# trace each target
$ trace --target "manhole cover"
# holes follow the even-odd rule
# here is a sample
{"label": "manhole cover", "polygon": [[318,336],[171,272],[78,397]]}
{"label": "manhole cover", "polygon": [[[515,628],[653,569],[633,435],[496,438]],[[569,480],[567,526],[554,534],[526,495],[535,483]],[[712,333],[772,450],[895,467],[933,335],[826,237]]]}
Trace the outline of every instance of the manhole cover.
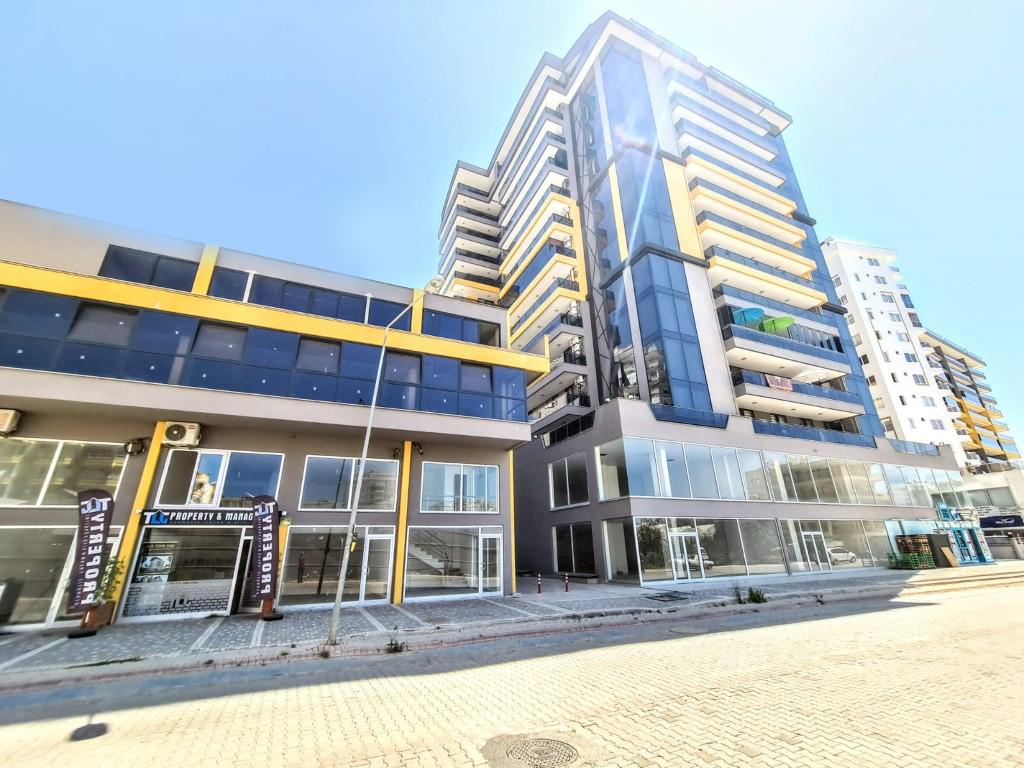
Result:
{"label": "manhole cover", "polygon": [[506,756],[533,768],[557,768],[574,763],[578,758],[578,751],[568,743],[552,739],[537,738],[518,741],[510,745],[506,751]]}
{"label": "manhole cover", "polygon": [[688,599],[688,595],[684,595],[677,592],[664,592],[645,596],[648,599],[664,602],[670,602],[683,601]]}

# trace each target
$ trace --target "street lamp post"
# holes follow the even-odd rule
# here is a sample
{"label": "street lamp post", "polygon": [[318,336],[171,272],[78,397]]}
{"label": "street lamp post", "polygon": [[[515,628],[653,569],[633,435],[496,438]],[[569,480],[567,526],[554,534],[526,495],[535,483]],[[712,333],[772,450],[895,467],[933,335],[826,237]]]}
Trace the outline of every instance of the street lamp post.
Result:
{"label": "street lamp post", "polygon": [[[385,327],[380,352],[360,461],[357,472],[349,523],[346,534],[337,588],[331,616],[328,645],[338,645],[338,627],[344,587],[356,523],[357,511],[377,402],[389,331],[399,319],[412,310],[413,306],[424,298],[425,293],[420,293],[389,323]],[[367,308],[372,297],[367,293]]]}

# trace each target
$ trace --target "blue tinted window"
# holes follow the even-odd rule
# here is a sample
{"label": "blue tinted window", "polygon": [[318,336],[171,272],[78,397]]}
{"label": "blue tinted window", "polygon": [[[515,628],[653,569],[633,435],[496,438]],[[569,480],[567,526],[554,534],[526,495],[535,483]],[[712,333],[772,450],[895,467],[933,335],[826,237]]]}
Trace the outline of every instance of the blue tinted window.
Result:
{"label": "blue tinted window", "polygon": [[380,352],[380,348],[354,343],[345,342],[342,346],[342,357],[341,374],[346,377],[374,380],[377,374]]}
{"label": "blue tinted window", "polygon": [[370,405],[372,397],[373,383],[369,381],[341,378],[338,382],[337,400],[341,402],[359,405]]}
{"label": "blue tinted window", "polygon": [[657,147],[657,134],[643,65],[638,56],[613,45],[600,63],[608,119],[610,127],[613,150],[640,144]]}
{"label": "blue tinted window", "polygon": [[246,272],[215,266],[208,295],[232,300],[241,301],[244,297],[248,276]]}
{"label": "blue tinted window", "polygon": [[525,376],[523,371],[516,369],[494,366],[492,370],[493,374],[493,393],[499,396],[511,398],[522,398],[526,397]]}
{"label": "blue tinted window", "polygon": [[618,177],[623,219],[626,230],[628,248],[630,255],[645,244],[653,244],[676,252],[679,248],[663,165],[658,157],[633,150],[623,152],[616,165]]}
{"label": "blue tinted window", "polygon": [[[406,309],[406,305],[378,299],[372,299],[370,304],[369,319],[369,324],[380,326],[387,326]],[[392,327],[396,329],[409,331],[411,324],[411,311],[403,313],[401,317]]]}
{"label": "blue tinted window", "polygon": [[187,386],[192,386],[233,391],[246,391],[246,374],[245,369],[241,364],[193,358],[188,361],[182,383]]}
{"label": "blue tinted window", "polygon": [[329,317],[335,317],[338,309],[338,297],[337,293],[328,290],[314,289],[312,292],[312,303],[310,311],[314,314]]}
{"label": "blue tinted window", "polygon": [[461,415],[485,418],[492,418],[493,412],[493,407],[492,398],[488,396],[469,394],[463,391],[459,398],[459,414]]}
{"label": "blue tinted window", "polygon": [[198,267],[198,263],[161,256],[157,261],[155,270],[151,284],[155,286],[182,291],[191,291],[193,286]]}
{"label": "blue tinted window", "polygon": [[132,342],[132,347],[139,350],[172,354],[186,354],[189,350],[199,322],[196,318],[144,310],[139,313]]}
{"label": "blue tinted window", "polygon": [[420,357],[392,352],[387,352],[385,362],[384,375],[385,381],[413,384],[418,384],[420,380]]}
{"label": "blue tinted window", "polygon": [[281,308],[302,312],[308,312],[311,304],[312,292],[310,287],[292,283],[286,283],[282,289]]}
{"label": "blue tinted window", "polygon": [[423,321],[423,330],[425,334],[454,339],[462,339],[462,318],[445,313],[432,310],[424,310]]}
{"label": "blue tinted window", "polygon": [[87,344],[65,343],[57,359],[55,370],[86,375],[113,377],[121,377],[124,351],[116,348]]}
{"label": "blue tinted window", "polygon": [[249,302],[255,304],[274,307],[281,307],[282,293],[284,285],[283,281],[259,275],[253,277],[250,291]]}
{"label": "blue tinted window", "polygon": [[184,359],[170,355],[131,351],[126,356],[123,375],[127,379],[159,383],[176,383],[180,375],[180,370],[184,364]]}
{"label": "blue tinted window", "polygon": [[212,323],[202,322],[199,328],[193,349],[193,354],[202,356],[228,360],[241,360],[245,343],[246,333],[245,329],[232,326],[225,326]]}
{"label": "blue tinted window", "polygon": [[297,371],[292,374],[290,394],[295,397],[318,400],[335,400],[337,391],[338,380],[333,376]]}
{"label": "blue tinted window", "polygon": [[340,294],[338,301],[337,318],[354,322],[362,323],[365,319],[366,309],[366,301],[365,297],[346,294]]}
{"label": "blue tinted window", "polygon": [[261,366],[290,369],[294,366],[299,339],[297,335],[288,333],[257,328],[250,328],[247,335],[244,359],[246,363]]}
{"label": "blue tinted window", "polygon": [[379,395],[379,403],[382,407],[412,409],[417,408],[417,396],[418,388],[415,386],[411,386],[388,383],[382,383]]}
{"label": "blue tinted window", "polygon": [[491,370],[489,367],[465,364],[461,365],[460,389],[465,392],[491,393]]}
{"label": "blue tinted window", "polygon": [[158,255],[112,245],[108,249],[98,275],[104,277],[138,283],[149,284],[152,278]]}
{"label": "blue tinted window", "polygon": [[424,355],[422,359],[422,382],[424,386],[431,387],[436,389],[455,390],[459,389],[459,361],[449,358],[445,358],[428,355]]}
{"label": "blue tinted window", "polygon": [[0,320],[0,331],[58,339],[64,339],[76,314],[79,302],[68,297],[18,290],[11,290],[4,305],[4,310]]}
{"label": "blue tinted window", "polygon": [[494,398],[494,418],[516,421],[526,421],[526,409],[524,401],[504,398]]}
{"label": "blue tinted window", "polygon": [[456,393],[451,391],[436,390],[425,388],[421,391],[421,397],[420,408],[426,411],[451,414],[458,414],[458,397]]}
{"label": "blue tinted window", "polygon": [[242,507],[251,506],[251,499],[258,495],[276,495],[282,459],[280,455],[233,452],[224,475],[221,503],[221,507]]}
{"label": "blue tinted window", "polygon": [[341,345],[337,343],[326,342],[304,338],[299,341],[298,358],[296,364],[297,369],[327,374],[337,374],[341,352]]}
{"label": "blue tinted window", "polygon": [[107,306],[82,304],[67,338],[72,340],[98,343],[124,347],[128,343],[136,317],[136,311]]}
{"label": "blue tinted window", "polygon": [[245,366],[243,376],[244,391],[259,394],[284,396],[289,395],[291,375],[291,371],[253,366]]}
{"label": "blue tinted window", "polygon": [[52,340],[31,337],[9,336],[0,336],[0,365],[14,367],[35,368],[45,370],[51,370],[59,347],[59,342]]}

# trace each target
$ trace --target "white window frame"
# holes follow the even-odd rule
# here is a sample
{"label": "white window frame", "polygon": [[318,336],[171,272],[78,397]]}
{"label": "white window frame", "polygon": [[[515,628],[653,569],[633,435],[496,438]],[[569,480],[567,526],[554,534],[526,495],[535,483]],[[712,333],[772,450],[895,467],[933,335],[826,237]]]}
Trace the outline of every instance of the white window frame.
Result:
{"label": "white window frame", "polygon": [[[272,495],[277,498],[283,473],[285,453],[275,452],[253,451],[226,449],[197,449],[175,448],[167,452],[160,481],[154,501],[157,507],[169,509],[237,509],[233,507],[225,508],[218,506],[222,496],[224,475],[234,453],[278,456],[281,460],[276,486]],[[177,452],[186,452],[200,454],[194,467],[189,487],[189,493],[194,486],[195,477],[199,467],[202,454],[217,454],[224,457],[218,473],[214,503],[209,505],[188,503],[182,504],[165,504],[161,501],[167,474],[172,455]]]}
{"label": "white window frame", "polygon": [[[355,482],[356,466],[361,457],[337,456],[314,454],[308,454],[304,460],[302,479],[296,510],[314,513],[345,512],[352,512],[352,498]],[[349,506],[341,508],[329,508],[307,507],[302,506],[302,502],[307,474],[309,459],[328,459],[353,462],[353,472],[349,482],[348,492]],[[397,509],[397,502],[400,491],[401,477],[401,468],[397,459],[382,459],[368,456],[366,461],[383,462],[395,465],[398,470],[396,474],[397,481],[395,497],[391,509],[369,509],[359,508],[356,512],[379,513],[394,513]]]}
{"label": "white window frame", "polygon": [[[421,463],[420,482],[420,500],[419,511],[423,514],[430,514],[501,515],[501,489],[500,466],[496,464],[476,464],[460,462],[435,462],[425,461]],[[450,510],[428,510],[424,508],[423,499],[426,474],[425,468],[430,465],[460,467],[460,475],[465,476],[465,467],[480,468],[494,468],[496,472],[495,483],[495,510],[491,511],[475,510],[466,510],[462,509],[465,493],[464,489],[460,487],[460,492],[457,505],[460,509]]]}
{"label": "white window frame", "polygon": [[[75,508],[77,504],[58,505],[42,503],[54,474],[65,443],[91,445],[114,446],[122,446],[122,443],[102,441],[82,440],[67,438],[62,439],[48,438],[22,437],[10,437],[5,440],[24,442],[37,442],[56,443],[57,447],[46,472],[35,504],[18,504],[6,505],[10,509],[32,508],[45,509],[64,509]],[[131,456],[126,454],[112,496],[116,500],[124,474]]]}
{"label": "white window frame", "polygon": [[568,473],[567,466],[568,459],[577,456],[583,456],[584,466],[587,467],[586,456],[586,451],[579,451],[554,460],[548,464],[549,496],[549,507],[551,511],[561,510],[589,505],[590,501],[589,496],[589,467],[587,470],[588,475],[587,482],[587,500],[574,503],[570,501],[566,505],[556,506],[554,502],[554,474],[553,467],[557,464],[561,464],[563,468],[563,475],[566,485],[566,497],[569,501]]}
{"label": "white window frame", "polygon": [[[504,577],[505,555],[504,551],[505,537],[505,526],[501,524],[495,525],[408,525],[405,532],[405,543],[402,579],[402,602],[446,601],[451,600],[478,599],[488,596],[500,597],[505,594],[506,581]],[[436,530],[442,529],[477,530],[478,578],[477,591],[448,595],[436,595],[407,597],[409,544],[411,531],[415,529]],[[497,592],[483,592],[482,555],[484,538],[494,538],[498,540],[499,573],[500,587]],[[493,466],[491,465],[467,465],[471,466]]]}

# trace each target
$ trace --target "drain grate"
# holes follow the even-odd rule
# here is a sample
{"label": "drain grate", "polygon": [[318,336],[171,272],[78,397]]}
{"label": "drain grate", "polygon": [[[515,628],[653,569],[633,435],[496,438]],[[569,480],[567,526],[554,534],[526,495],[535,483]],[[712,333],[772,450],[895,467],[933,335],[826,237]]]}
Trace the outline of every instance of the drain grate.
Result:
{"label": "drain grate", "polygon": [[538,738],[515,741],[506,749],[506,756],[530,768],[560,768],[576,762],[579,756],[577,750],[568,743],[554,739]]}

